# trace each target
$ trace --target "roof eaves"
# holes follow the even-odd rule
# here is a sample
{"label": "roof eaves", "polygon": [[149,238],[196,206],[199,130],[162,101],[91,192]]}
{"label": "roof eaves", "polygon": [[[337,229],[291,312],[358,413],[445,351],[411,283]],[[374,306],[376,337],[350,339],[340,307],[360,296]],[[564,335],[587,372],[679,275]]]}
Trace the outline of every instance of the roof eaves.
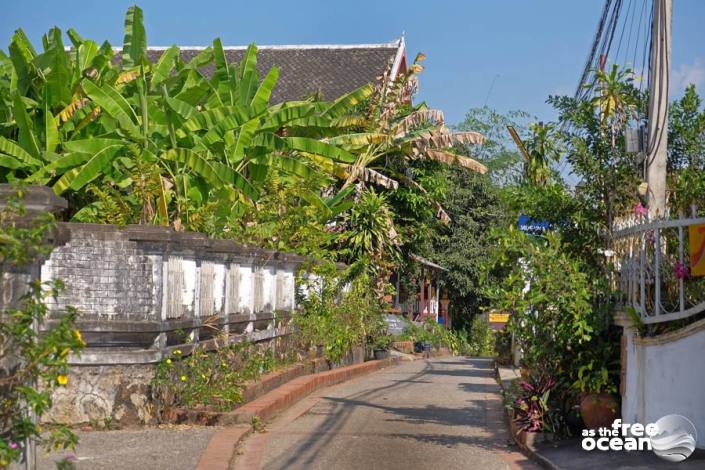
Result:
{"label": "roof eaves", "polygon": [[[314,50],[331,49],[335,50],[356,49],[378,49],[399,48],[403,43],[403,39],[396,40],[386,43],[360,44],[311,44],[289,45],[256,45],[258,49],[275,50]],[[204,50],[212,46],[190,46],[178,45],[179,49],[186,50]],[[172,46],[148,46],[146,50],[163,51],[168,49]],[[245,50],[250,46],[224,46],[222,50]],[[113,50],[120,51],[122,47],[113,47]],[[400,54],[397,51],[397,56]]]}
{"label": "roof eaves", "polygon": [[397,42],[396,45],[398,49],[397,50],[390,74],[390,81],[394,81],[397,77],[401,64],[406,52],[405,49],[405,39],[403,35]]}
{"label": "roof eaves", "polygon": [[415,261],[430,268],[447,272],[450,270],[435,263],[434,263],[427,259],[418,255],[411,253],[409,254],[410,258]]}

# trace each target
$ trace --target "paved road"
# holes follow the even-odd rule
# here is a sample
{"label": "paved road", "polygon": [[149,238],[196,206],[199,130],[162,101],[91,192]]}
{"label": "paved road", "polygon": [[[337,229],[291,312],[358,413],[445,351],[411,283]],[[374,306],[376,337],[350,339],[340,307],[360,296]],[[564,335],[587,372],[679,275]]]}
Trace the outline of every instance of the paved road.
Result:
{"label": "paved road", "polygon": [[320,392],[300,402],[269,425],[265,431],[254,435],[246,440],[234,465],[234,469],[333,469],[337,470],[360,469],[448,469],[533,469],[537,467],[508,445],[508,434],[502,416],[499,388],[494,379],[491,361],[482,359],[447,358],[428,361],[408,362]]}
{"label": "paved road", "polygon": [[[206,447],[210,438],[218,428],[213,427],[177,426],[161,428],[148,428],[133,430],[77,432],[80,438],[78,447],[75,453],[77,470],[136,470],[140,469],[165,470],[191,470],[195,468],[201,453]],[[54,470],[58,461],[71,452],[53,452],[48,455],[39,450],[38,470]]]}

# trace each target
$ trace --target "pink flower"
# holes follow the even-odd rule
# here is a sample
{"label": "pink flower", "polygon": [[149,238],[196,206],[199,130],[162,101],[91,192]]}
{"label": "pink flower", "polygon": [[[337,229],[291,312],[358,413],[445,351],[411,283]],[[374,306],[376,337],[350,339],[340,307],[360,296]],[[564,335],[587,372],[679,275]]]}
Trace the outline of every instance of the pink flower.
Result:
{"label": "pink flower", "polygon": [[645,216],[648,212],[647,208],[643,206],[641,202],[640,202],[634,207],[634,211],[636,215]]}
{"label": "pink flower", "polygon": [[10,441],[9,446],[11,449],[15,449],[19,446],[18,445],[16,442],[12,441]]}
{"label": "pink flower", "polygon": [[675,276],[679,279],[684,279],[688,277],[690,273],[689,271],[689,267],[685,265],[679,261],[677,261],[674,265],[673,271],[674,271]]}

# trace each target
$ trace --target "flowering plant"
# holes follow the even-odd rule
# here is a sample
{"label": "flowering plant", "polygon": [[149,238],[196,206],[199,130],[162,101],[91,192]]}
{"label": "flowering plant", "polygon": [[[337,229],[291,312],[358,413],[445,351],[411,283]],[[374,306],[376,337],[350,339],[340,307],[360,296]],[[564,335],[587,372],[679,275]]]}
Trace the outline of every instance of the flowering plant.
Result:
{"label": "flowering plant", "polygon": [[552,427],[549,424],[548,416],[550,412],[548,401],[549,401],[550,393],[556,384],[555,379],[543,377],[533,378],[530,377],[528,380],[519,382],[519,392],[513,404],[514,412],[514,421],[522,431],[532,432],[551,431]]}
{"label": "flowering plant", "polygon": [[[65,426],[55,426],[42,435],[37,420],[31,419],[29,410],[39,419],[52,407],[51,393],[57,387],[69,384],[68,356],[79,352],[86,344],[74,324],[79,311],[69,306],[49,329],[45,323],[49,312],[47,302],[51,298],[55,299],[63,288],[63,283],[59,280],[43,283],[37,279],[28,285],[24,294],[0,313],[0,402],[0,468],[5,468],[20,460],[29,440],[34,440],[48,449],[73,448],[77,442],[77,437]],[[46,236],[54,227],[54,219],[48,214],[36,217],[26,224],[17,223],[18,219],[27,215],[21,201],[21,190],[16,197],[10,199],[6,208],[0,211],[0,279],[10,269],[24,269],[39,257],[48,255],[52,247],[45,242]],[[41,335],[37,325],[42,325]]]}
{"label": "flowering plant", "polygon": [[683,263],[679,261],[675,261],[677,262],[674,265],[673,270],[675,275],[679,280],[681,279],[685,279],[689,277],[690,273],[689,267]]}
{"label": "flowering plant", "polygon": [[639,202],[634,208],[634,213],[639,216],[644,216],[648,213],[648,209]]}

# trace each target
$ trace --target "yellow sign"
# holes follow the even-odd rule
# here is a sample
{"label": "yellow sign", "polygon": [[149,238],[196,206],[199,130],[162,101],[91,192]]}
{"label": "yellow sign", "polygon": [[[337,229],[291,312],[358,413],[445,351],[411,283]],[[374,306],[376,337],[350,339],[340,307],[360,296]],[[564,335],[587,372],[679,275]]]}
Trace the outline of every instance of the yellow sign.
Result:
{"label": "yellow sign", "polygon": [[509,319],[509,314],[507,313],[489,313],[489,322],[492,323],[507,323]]}
{"label": "yellow sign", "polygon": [[688,227],[689,237],[691,276],[705,276],[705,224],[700,224],[698,225],[692,225]]}

